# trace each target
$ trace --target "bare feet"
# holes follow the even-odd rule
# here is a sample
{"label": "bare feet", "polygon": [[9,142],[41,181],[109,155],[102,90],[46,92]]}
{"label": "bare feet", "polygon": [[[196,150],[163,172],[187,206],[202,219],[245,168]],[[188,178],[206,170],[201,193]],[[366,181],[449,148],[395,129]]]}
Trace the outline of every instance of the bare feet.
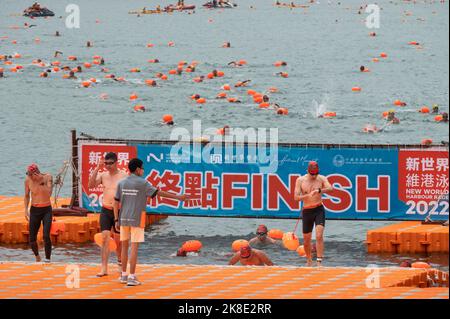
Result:
{"label": "bare feet", "polygon": [[312,267],[312,260],[310,259],[308,259],[306,265],[308,267]]}
{"label": "bare feet", "polygon": [[102,273],[99,273],[95,276],[100,277],[108,276],[108,274],[106,273],[100,272]]}
{"label": "bare feet", "polygon": [[35,255],[36,262],[41,262],[41,258],[38,254],[36,257]]}

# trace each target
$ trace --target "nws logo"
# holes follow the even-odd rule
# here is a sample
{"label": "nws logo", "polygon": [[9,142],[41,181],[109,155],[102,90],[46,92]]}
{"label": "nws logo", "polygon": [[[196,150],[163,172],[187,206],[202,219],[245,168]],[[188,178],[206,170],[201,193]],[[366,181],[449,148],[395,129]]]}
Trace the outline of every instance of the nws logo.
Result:
{"label": "nws logo", "polygon": [[333,159],[333,165],[336,167],[341,167],[345,164],[345,160],[343,156],[341,155],[336,155]]}

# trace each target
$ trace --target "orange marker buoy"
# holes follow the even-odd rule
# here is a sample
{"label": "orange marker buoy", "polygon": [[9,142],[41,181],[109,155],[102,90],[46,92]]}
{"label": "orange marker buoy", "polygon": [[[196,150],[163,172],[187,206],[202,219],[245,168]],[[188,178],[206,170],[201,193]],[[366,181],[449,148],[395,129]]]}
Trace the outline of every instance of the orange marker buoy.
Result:
{"label": "orange marker buoy", "polygon": [[278,92],[278,88],[274,87],[271,87],[267,90],[271,93],[277,93]]}
{"label": "orange marker buoy", "polygon": [[230,85],[226,84],[224,85],[223,85],[221,89],[229,91],[230,89],[231,91],[231,89]]}
{"label": "orange marker buoy", "polygon": [[24,69],[23,68],[23,66],[21,65],[17,65],[14,67],[18,70]]}
{"label": "orange marker buoy", "polygon": [[256,92],[256,91],[249,89],[248,91],[247,89],[247,94],[253,96]]}
{"label": "orange marker buoy", "polygon": [[102,57],[98,55],[96,55],[92,57],[94,58],[92,59],[97,60],[101,60]]}
{"label": "orange marker buoy", "polygon": [[146,79],[145,82],[146,85],[151,86],[156,86],[156,81],[151,79]]}
{"label": "orange marker buoy", "polygon": [[168,73],[172,75],[173,75],[177,74],[177,70],[172,69],[171,71],[170,69]]}
{"label": "orange marker buoy", "polygon": [[170,41],[169,43],[168,41],[168,46],[171,47],[172,47],[176,44],[174,42]]}
{"label": "orange marker buoy", "polygon": [[92,78],[89,80],[93,83],[97,83],[97,79],[96,78]]}
{"label": "orange marker buoy", "polygon": [[433,140],[431,139],[423,139],[421,142],[422,145],[431,145],[433,144]]}
{"label": "orange marker buoy", "polygon": [[410,40],[409,45],[417,45],[415,46],[419,45],[419,42],[415,41],[411,41]]}
{"label": "orange marker buoy", "polygon": [[299,245],[301,246],[298,246],[297,250],[296,250],[299,256],[302,257],[306,257],[306,253],[303,245]]}
{"label": "orange marker buoy", "polygon": [[199,98],[195,101],[199,104],[203,104],[206,103],[206,99],[204,98]]}
{"label": "orange marker buoy", "polygon": [[284,78],[288,78],[289,76],[287,72],[282,72],[281,71],[280,76]]}
{"label": "orange marker buoy", "polygon": [[273,239],[280,239],[280,240],[282,239],[284,234],[281,230],[277,229],[272,229],[268,232],[268,236]]}
{"label": "orange marker buoy", "polygon": [[414,268],[428,269],[432,267],[427,263],[425,262],[415,262],[411,264],[411,267]]}
{"label": "orange marker buoy", "polygon": [[380,57],[385,58],[387,58],[387,53],[383,52],[380,54]]}
{"label": "orange marker buoy", "polygon": [[420,113],[424,113],[425,114],[430,112],[429,108],[427,106],[423,106],[419,111]]}
{"label": "orange marker buoy", "polygon": [[227,97],[227,93],[225,92],[220,92],[217,94],[217,98],[221,98],[222,99]]}
{"label": "orange marker buoy", "polygon": [[218,71],[217,74],[218,77],[223,77],[224,76],[224,72],[222,71]]}
{"label": "orange marker buoy", "polygon": [[323,115],[324,118],[327,118],[336,117],[336,112],[325,112]]}
{"label": "orange marker buoy", "polygon": [[[103,235],[102,233],[98,233],[94,235],[94,242],[100,247],[102,247],[103,243]],[[109,246],[110,251],[113,251],[117,249],[117,247],[114,239],[110,237]]]}
{"label": "orange marker buoy", "polygon": [[388,116],[389,112],[390,111],[385,111],[382,113],[382,117],[385,118]]}
{"label": "orange marker buoy", "polygon": [[397,99],[397,100],[394,101],[394,105],[397,106],[404,106],[408,105],[406,103],[402,101]]}
{"label": "orange marker buoy", "polygon": [[271,104],[267,102],[263,102],[259,104],[259,108],[268,108],[270,105]]}
{"label": "orange marker buoy", "polygon": [[263,98],[262,96],[258,96],[254,95],[253,98],[254,102],[258,104],[264,103],[263,102]]}
{"label": "orange marker buoy", "polygon": [[137,106],[133,106],[135,107],[133,108],[135,112],[145,112],[145,107],[142,105],[135,105]]}
{"label": "orange marker buoy", "polygon": [[68,60],[72,61],[76,61],[77,59],[77,57],[75,56],[68,56]]}
{"label": "orange marker buoy", "polygon": [[213,79],[214,78],[214,74],[212,73],[208,73],[207,76],[208,79]]}
{"label": "orange marker buoy", "polygon": [[91,63],[87,62],[85,62],[84,65],[86,68],[91,68],[92,67]]}
{"label": "orange marker buoy", "polygon": [[132,101],[137,99],[138,98],[137,94],[133,93],[134,94],[130,95],[129,99]]}
{"label": "orange marker buoy", "polygon": [[373,57],[372,62],[379,62],[380,60],[378,58],[374,58]]}
{"label": "orange marker buoy", "polygon": [[81,83],[83,87],[87,88],[90,87],[91,83],[90,81],[84,81]]}
{"label": "orange marker buoy", "polygon": [[184,242],[182,246],[182,249],[187,252],[196,252],[200,251],[202,247],[202,243],[200,241],[196,240],[190,240],[185,242]]}
{"label": "orange marker buoy", "polygon": [[247,61],[245,60],[239,60],[238,63],[240,65],[246,65],[247,63]]}
{"label": "orange marker buoy", "polygon": [[246,246],[248,246],[248,241],[243,239],[238,239],[233,242],[231,248],[232,246],[232,250],[236,252],[239,251],[240,251],[241,247]]}
{"label": "orange marker buoy", "polygon": [[59,61],[55,61],[51,62],[51,65],[54,66],[60,66],[61,64],[61,62]]}
{"label": "orange marker buoy", "polygon": [[435,121],[438,122],[442,121],[443,120],[443,116],[441,115],[436,115],[434,118]]}
{"label": "orange marker buoy", "polygon": [[129,70],[131,71],[130,72],[134,73],[138,73],[142,71],[138,68],[133,68]]}
{"label": "orange marker buoy", "polygon": [[18,59],[22,57],[22,55],[18,53],[16,53],[13,57],[16,59]]}
{"label": "orange marker buoy", "polygon": [[352,91],[356,92],[360,92],[363,90],[359,87],[352,87]]}
{"label": "orange marker buoy", "polygon": [[173,122],[173,116],[170,114],[164,114],[162,118],[163,122],[167,124],[168,123]]}
{"label": "orange marker buoy", "polygon": [[168,76],[164,74],[160,77],[162,81],[163,79],[164,81],[168,79]]}
{"label": "orange marker buoy", "polygon": [[100,65],[101,63],[101,61],[99,60],[93,60],[92,64],[96,65]]}
{"label": "orange marker buoy", "polygon": [[283,244],[286,249],[293,251],[297,250],[297,249],[299,245],[299,240],[297,236],[293,233],[291,232],[287,232],[283,234],[282,240]]}
{"label": "orange marker buoy", "polygon": [[237,98],[231,97],[227,99],[229,101],[227,102],[233,103],[237,103],[239,100]]}
{"label": "orange marker buoy", "polygon": [[147,48],[151,48],[155,46],[153,45],[155,44],[149,43],[147,44]]}
{"label": "orange marker buoy", "polygon": [[282,115],[288,115],[288,109],[286,108],[280,108],[277,110],[277,114]]}
{"label": "orange marker buoy", "polygon": [[59,72],[60,70],[60,68],[58,67],[54,67],[53,70],[55,72]]}

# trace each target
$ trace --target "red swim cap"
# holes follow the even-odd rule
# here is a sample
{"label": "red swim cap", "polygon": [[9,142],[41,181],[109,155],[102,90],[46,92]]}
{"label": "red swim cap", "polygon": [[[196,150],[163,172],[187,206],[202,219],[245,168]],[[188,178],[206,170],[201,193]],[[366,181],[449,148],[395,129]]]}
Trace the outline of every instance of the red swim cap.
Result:
{"label": "red swim cap", "polygon": [[34,163],[30,165],[27,168],[27,174],[32,175],[30,174],[38,173],[40,172],[38,167],[37,164]]}
{"label": "red swim cap", "polygon": [[248,245],[244,246],[243,245],[240,249],[240,256],[243,258],[249,258],[251,254],[252,248]]}
{"label": "red swim cap", "polygon": [[317,162],[315,161],[310,161],[308,164],[308,170],[307,168],[308,173],[312,175],[315,175],[319,174],[319,167]]}

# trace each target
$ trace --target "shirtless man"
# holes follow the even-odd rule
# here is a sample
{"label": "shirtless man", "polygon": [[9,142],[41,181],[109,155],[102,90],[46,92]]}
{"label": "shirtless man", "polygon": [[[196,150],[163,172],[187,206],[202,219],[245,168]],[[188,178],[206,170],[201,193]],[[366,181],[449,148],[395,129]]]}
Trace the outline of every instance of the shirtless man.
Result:
{"label": "shirtless man", "polygon": [[258,246],[264,246],[274,244],[279,244],[280,242],[273,239],[267,236],[268,230],[266,226],[264,225],[259,225],[256,231],[257,236],[253,238],[249,241],[249,245],[253,247]]}
{"label": "shirtless man", "polygon": [[[101,184],[104,188],[103,193],[103,201],[102,210],[100,216],[100,223],[103,240],[103,246],[101,247],[102,265],[101,272],[97,274],[98,277],[102,277],[108,274],[107,270],[110,251],[109,250],[109,242],[112,230],[113,236],[116,243],[116,250],[119,267],[121,263],[121,253],[120,234],[116,232],[114,227],[115,221],[113,209],[115,195],[119,181],[127,177],[129,175],[125,172],[117,169],[117,155],[111,151],[105,155],[104,160],[100,159],[98,166],[93,172],[89,179],[89,188],[95,188]],[[99,171],[105,167],[106,172],[99,173]]]}
{"label": "shirtless man", "polygon": [[[52,245],[51,241],[50,232],[52,221],[52,209],[50,197],[52,193],[53,183],[52,176],[49,174],[42,174],[36,164],[30,164],[27,169],[27,176],[25,180],[25,193],[24,198],[25,218],[29,223],[29,240],[31,248],[35,256],[37,262],[41,262],[37,242],[37,236],[41,223],[43,224],[43,237],[45,245],[45,262],[50,262]],[[31,194],[31,205],[30,210],[28,209],[30,202],[30,192]]]}
{"label": "shirtless man", "polygon": [[308,165],[307,174],[297,178],[294,198],[299,201],[303,201],[302,219],[303,229],[303,235],[305,252],[307,257],[307,265],[312,266],[311,245],[312,232],[315,224],[316,230],[317,264],[320,265],[323,259],[324,247],[323,235],[325,224],[325,211],[322,202],[322,193],[327,193],[332,192],[333,188],[326,177],[322,175],[319,175],[319,168],[318,163],[314,161],[310,161]]}
{"label": "shirtless man", "polygon": [[233,256],[229,262],[229,265],[235,265],[239,260],[243,266],[248,266],[246,265],[253,266],[262,266],[264,265],[271,266],[274,264],[267,255],[261,250],[253,249],[248,245],[241,247],[240,251]]}

